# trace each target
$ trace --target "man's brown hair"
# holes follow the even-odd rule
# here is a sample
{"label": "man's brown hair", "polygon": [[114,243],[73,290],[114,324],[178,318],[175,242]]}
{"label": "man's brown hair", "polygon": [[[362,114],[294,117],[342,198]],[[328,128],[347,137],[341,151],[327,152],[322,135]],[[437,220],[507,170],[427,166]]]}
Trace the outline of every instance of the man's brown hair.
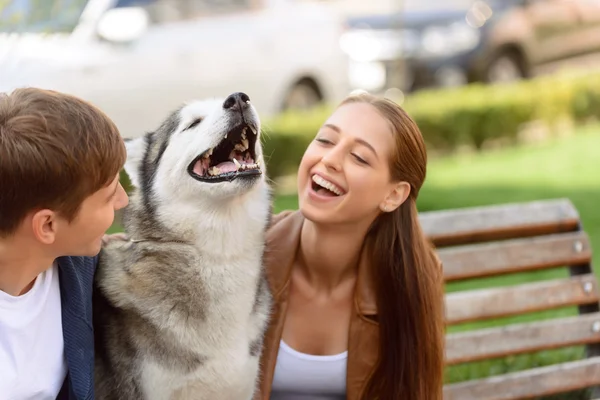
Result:
{"label": "man's brown hair", "polygon": [[126,152],[123,140],[115,124],[99,109],[77,97],[53,91],[34,88],[24,88],[13,91],[10,95],[0,93],[0,237],[12,234],[29,212],[45,208],[52,209],[71,222],[75,218],[83,201],[89,196],[112,182],[125,162]]}

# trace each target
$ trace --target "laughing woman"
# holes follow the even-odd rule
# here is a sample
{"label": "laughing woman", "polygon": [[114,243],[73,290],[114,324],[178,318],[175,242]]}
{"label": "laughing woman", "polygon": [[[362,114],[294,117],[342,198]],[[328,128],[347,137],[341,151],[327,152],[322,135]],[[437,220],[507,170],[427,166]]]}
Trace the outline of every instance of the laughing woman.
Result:
{"label": "laughing woman", "polygon": [[284,211],[275,216],[269,232],[266,258],[268,275],[275,302],[270,326],[266,336],[262,362],[261,400],[339,399],[358,400],[442,400],[444,353],[443,284],[441,267],[432,248],[424,237],[417,219],[416,199],[426,175],[426,149],[419,129],[410,117],[394,102],[364,94],[350,97],[340,105],[325,123],[305,152],[298,171],[299,211]]}

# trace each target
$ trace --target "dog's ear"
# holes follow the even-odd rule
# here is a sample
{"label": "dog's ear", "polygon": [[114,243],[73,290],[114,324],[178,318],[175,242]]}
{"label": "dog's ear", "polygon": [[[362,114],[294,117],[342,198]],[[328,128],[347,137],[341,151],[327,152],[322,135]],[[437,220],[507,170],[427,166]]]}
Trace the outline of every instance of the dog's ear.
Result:
{"label": "dog's ear", "polygon": [[140,187],[140,171],[144,156],[144,153],[147,145],[145,135],[137,138],[124,140],[127,152],[127,159],[124,166],[125,171],[129,177],[133,186]]}

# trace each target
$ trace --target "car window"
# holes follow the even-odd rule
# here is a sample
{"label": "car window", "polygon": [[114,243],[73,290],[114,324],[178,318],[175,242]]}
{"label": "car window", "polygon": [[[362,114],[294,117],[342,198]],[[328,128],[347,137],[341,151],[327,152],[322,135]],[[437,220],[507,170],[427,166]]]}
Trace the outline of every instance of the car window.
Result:
{"label": "car window", "polygon": [[404,0],[402,3],[402,8],[407,11],[432,11],[454,9],[463,9],[467,8],[472,5],[475,0]]}
{"label": "car window", "polygon": [[88,0],[0,0],[0,32],[37,33],[68,33],[73,31],[77,25]]}
{"label": "car window", "polygon": [[148,12],[153,23],[158,24],[169,22],[193,19],[198,17],[231,12],[242,11],[252,8],[253,4],[256,0],[119,0],[115,7],[128,7],[137,6],[144,7]]}

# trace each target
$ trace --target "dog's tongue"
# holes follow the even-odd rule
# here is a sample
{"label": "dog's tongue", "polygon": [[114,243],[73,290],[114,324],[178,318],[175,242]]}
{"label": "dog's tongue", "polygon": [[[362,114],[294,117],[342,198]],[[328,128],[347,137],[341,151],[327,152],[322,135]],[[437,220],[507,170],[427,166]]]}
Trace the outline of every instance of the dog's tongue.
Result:
{"label": "dog's tongue", "polygon": [[215,167],[219,168],[221,174],[222,173],[233,172],[237,171],[237,167],[236,166],[233,162],[229,161],[225,162],[222,162]]}
{"label": "dog's tongue", "polygon": [[[194,167],[193,172],[202,177],[205,173],[209,169],[210,159],[202,159],[198,160]],[[223,162],[215,166],[221,171],[219,173],[235,172],[237,169],[236,165],[230,161],[226,161],[228,162]]]}

